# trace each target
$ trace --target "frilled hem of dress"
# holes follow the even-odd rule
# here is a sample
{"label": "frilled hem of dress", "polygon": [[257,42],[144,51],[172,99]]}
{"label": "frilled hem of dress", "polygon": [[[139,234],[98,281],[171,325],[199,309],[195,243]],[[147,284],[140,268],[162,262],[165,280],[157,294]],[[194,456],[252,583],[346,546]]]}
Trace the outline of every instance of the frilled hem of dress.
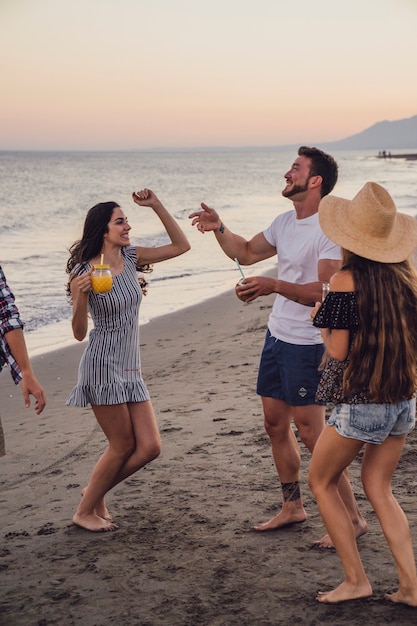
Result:
{"label": "frilled hem of dress", "polygon": [[66,402],[66,406],[74,406],[82,408],[92,405],[106,406],[132,402],[141,402],[149,400],[150,396],[145,384],[140,384],[136,382],[130,383],[115,383],[103,385],[97,385],[93,386],[87,385],[75,387],[70,394]]}

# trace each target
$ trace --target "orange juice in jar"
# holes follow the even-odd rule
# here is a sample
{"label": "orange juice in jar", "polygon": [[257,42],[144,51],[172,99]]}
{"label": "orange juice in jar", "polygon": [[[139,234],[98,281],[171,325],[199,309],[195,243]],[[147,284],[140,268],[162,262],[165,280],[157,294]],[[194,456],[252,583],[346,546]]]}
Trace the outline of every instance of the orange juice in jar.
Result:
{"label": "orange juice in jar", "polygon": [[104,293],[109,292],[112,288],[112,276],[109,264],[98,264],[94,266],[94,270],[91,277],[92,283],[92,288],[95,293]]}

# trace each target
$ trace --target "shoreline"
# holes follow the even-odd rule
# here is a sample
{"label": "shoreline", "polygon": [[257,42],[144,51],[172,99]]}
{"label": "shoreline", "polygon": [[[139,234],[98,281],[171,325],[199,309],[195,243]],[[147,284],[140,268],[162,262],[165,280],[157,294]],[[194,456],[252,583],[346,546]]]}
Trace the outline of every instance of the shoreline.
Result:
{"label": "shoreline", "polygon": [[[360,486],[360,465],[354,461],[350,474],[358,502],[369,524],[369,532],[357,542],[375,592],[371,599],[332,607],[315,602],[316,590],[333,587],[343,577],[336,553],[312,550],[312,542],[324,534],[323,524],[305,480],[310,456],[302,446],[301,488],[308,519],[303,523],[269,533],[252,533],[253,525],[274,515],[282,499],[267,437],[264,431],[261,403],[255,392],[257,370],[273,295],[249,304],[241,303],[230,291],[191,307],[156,318],[140,328],[142,367],[159,423],[163,447],[161,457],[110,492],[107,504],[120,528],[116,533],[94,534],[75,527],[70,521],[81,491],[106,444],[90,410],[64,406],[75,380],[84,342],[32,358],[35,373],[46,389],[48,405],[40,416],[24,408],[20,389],[14,386],[8,371],[0,376],[1,412],[6,441],[6,456],[0,459],[0,568],[3,574],[0,595],[0,624],[19,626],[42,624],[108,626],[118,623],[128,626],[286,626],[293,622],[309,625],[326,622],[348,625],[396,623],[415,624],[415,611],[385,602],[382,595],[395,589],[396,573],[378,525]],[[416,434],[411,433],[394,479],[394,489],[409,519],[413,538],[417,546],[416,480]]]}
{"label": "shoreline", "polygon": [[[240,277],[235,266],[230,271],[234,276],[225,278],[217,287],[215,292],[213,285],[208,296],[203,299],[200,295],[206,295],[208,291],[192,291],[193,295],[188,294],[189,304],[180,304],[175,300],[176,286],[168,287],[168,283],[164,281],[150,286],[150,293],[143,298],[139,319],[139,324],[141,329],[150,323],[162,318],[202,305],[206,302],[233,291],[233,285]],[[46,355],[51,352],[73,346],[76,341],[72,335],[71,324],[71,313],[68,318],[41,327],[35,330],[24,332],[29,354],[33,358]],[[246,270],[249,275],[259,275],[276,276],[276,261],[275,266],[265,269],[265,262],[259,264],[259,268],[255,265]],[[93,326],[90,319],[88,333]]]}

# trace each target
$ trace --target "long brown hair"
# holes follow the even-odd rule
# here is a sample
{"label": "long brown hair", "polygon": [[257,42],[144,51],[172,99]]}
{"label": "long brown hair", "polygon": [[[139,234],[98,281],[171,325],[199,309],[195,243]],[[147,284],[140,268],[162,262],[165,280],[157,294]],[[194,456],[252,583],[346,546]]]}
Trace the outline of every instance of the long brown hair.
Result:
{"label": "long brown hair", "polygon": [[[114,209],[120,207],[116,202],[111,201],[95,204],[88,212],[85,220],[81,239],[76,241],[69,249],[70,255],[66,267],[66,272],[71,275],[72,270],[78,263],[85,263],[98,255],[102,249],[104,234],[108,232],[108,225],[112,216]],[[136,268],[139,273],[152,272],[152,266],[148,264],[144,265],[138,264]],[[146,295],[147,289],[147,280],[142,276],[138,276],[138,280],[144,295]],[[71,299],[70,279],[66,287],[67,296]]]}
{"label": "long brown hair", "polygon": [[359,327],[352,344],[347,368],[344,374],[344,393],[347,397],[367,387],[370,401],[378,403],[394,403],[411,398],[417,387],[417,326],[416,322],[417,304],[417,273],[408,261],[397,263],[381,263],[365,259],[343,249],[344,269],[350,270],[353,277],[359,312]]}

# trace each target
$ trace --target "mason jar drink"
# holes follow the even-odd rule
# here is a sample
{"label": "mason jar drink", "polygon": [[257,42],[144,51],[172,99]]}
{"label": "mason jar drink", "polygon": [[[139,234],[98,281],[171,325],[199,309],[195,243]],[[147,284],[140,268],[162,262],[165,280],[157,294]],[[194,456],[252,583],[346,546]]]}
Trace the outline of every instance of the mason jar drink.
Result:
{"label": "mason jar drink", "polygon": [[104,293],[109,292],[112,288],[112,276],[109,264],[98,264],[94,266],[94,270],[91,277],[92,283],[92,288],[95,293]]}

